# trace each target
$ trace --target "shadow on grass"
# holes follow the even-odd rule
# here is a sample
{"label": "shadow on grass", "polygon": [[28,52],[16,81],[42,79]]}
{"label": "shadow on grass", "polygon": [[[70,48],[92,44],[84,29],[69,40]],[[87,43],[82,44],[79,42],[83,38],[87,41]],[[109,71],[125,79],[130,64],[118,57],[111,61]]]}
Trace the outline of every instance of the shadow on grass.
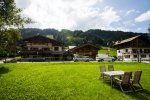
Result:
{"label": "shadow on grass", "polygon": [[141,91],[130,94],[129,95],[137,100],[150,100],[150,91],[145,89],[142,91]]}
{"label": "shadow on grass", "polygon": [[[137,100],[150,100],[150,91],[145,89],[144,90],[136,92],[132,92],[126,93],[124,94],[130,96],[133,98]],[[116,89],[118,91],[122,92],[119,86],[116,86],[111,89]],[[103,82],[103,83],[111,87],[110,83],[111,85],[110,81],[107,81]],[[129,90],[131,89],[126,87],[128,91]]]}
{"label": "shadow on grass", "polygon": [[8,73],[10,70],[9,69],[4,67],[0,67],[0,76],[3,74]]}

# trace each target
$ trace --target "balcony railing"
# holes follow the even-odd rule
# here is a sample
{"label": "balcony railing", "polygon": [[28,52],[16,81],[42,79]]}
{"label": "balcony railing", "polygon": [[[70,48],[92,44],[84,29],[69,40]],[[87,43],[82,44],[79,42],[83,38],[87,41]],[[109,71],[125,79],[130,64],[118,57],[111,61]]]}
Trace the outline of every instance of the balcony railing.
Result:
{"label": "balcony railing", "polygon": [[65,53],[65,51],[60,51],[46,50],[23,50],[22,49],[21,54],[26,54],[24,53],[29,54],[27,53],[32,54],[58,54]]}

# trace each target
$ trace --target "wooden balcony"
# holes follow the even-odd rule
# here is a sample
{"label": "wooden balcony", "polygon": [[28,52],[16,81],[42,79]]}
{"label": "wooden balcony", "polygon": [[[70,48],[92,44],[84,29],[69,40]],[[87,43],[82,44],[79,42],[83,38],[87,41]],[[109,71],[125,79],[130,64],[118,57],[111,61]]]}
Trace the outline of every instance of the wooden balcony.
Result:
{"label": "wooden balcony", "polygon": [[62,54],[66,52],[64,51],[59,51],[45,50],[23,50],[22,49],[21,54],[30,54],[34,55],[47,54]]}

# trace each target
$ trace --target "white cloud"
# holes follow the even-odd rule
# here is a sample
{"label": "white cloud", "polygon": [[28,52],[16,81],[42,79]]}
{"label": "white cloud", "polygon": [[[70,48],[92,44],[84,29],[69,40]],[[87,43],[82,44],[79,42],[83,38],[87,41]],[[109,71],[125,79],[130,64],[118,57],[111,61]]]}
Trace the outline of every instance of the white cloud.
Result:
{"label": "white cloud", "polygon": [[[120,20],[120,16],[118,16],[116,11],[114,11],[112,7],[105,7],[102,11],[98,11],[92,10],[91,11],[86,13],[87,15],[82,18],[77,19],[76,23],[77,25],[77,26],[73,28],[75,29],[79,29],[83,30],[92,29],[108,29],[111,25],[113,22],[118,22]],[[110,17],[111,15],[111,19]]]}
{"label": "white cloud", "polygon": [[150,11],[148,11],[142,14],[136,18],[135,17],[135,22],[141,22],[150,20]]}
{"label": "white cloud", "polygon": [[18,7],[22,9],[24,9],[28,7],[29,7],[31,2],[30,1],[32,0],[15,0],[15,2],[17,6]]}
{"label": "white cloud", "polygon": [[118,13],[114,10],[113,9],[112,7],[105,7],[104,10],[100,15],[100,16],[102,20],[100,21],[104,21],[103,24],[108,26],[112,23],[114,22],[118,22],[120,20],[120,16],[116,14]]}
{"label": "white cloud", "polygon": [[[29,2],[25,2],[22,0],[16,0],[17,6],[21,8],[24,8],[23,13],[24,16],[30,17],[34,21],[38,23],[38,24],[29,25],[34,27],[34,25],[37,27],[42,28],[54,28],[58,29],[67,28],[69,29],[75,26],[77,26],[78,23],[77,22],[78,20],[86,18],[93,13],[90,13],[91,7],[92,6],[98,2],[102,2],[102,0],[73,0],[75,1],[67,0],[32,0],[26,0]],[[28,4],[28,6],[25,5]],[[40,26],[37,26],[38,25]]]}
{"label": "white cloud", "polygon": [[110,26],[113,22],[117,22],[120,20],[120,16],[118,15],[117,11],[115,11],[113,7],[110,7],[108,6],[103,9],[95,9],[94,6],[95,5],[98,3],[102,4],[103,2],[103,0],[41,0],[25,0],[27,1],[19,0],[15,0],[18,7],[23,8],[23,15],[29,17],[34,21],[37,23],[28,25],[26,27],[48,28],[64,29],[69,29],[73,30],[77,29],[86,30],[93,28],[94,29],[98,28],[105,29],[109,28]]}
{"label": "white cloud", "polygon": [[140,13],[140,11],[133,9],[129,10],[126,12],[126,16],[127,15],[134,13]]}
{"label": "white cloud", "polygon": [[135,25],[135,24],[133,20],[130,20],[122,22],[123,26],[128,27],[136,26]]}
{"label": "white cloud", "polygon": [[128,11],[127,10],[126,15],[128,15],[136,10],[133,9]]}

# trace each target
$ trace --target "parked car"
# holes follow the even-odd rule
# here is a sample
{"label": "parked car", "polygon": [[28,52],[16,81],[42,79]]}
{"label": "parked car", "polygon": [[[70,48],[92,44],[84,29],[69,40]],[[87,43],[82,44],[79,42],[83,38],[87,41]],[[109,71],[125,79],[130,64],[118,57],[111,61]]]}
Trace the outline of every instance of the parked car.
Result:
{"label": "parked car", "polygon": [[105,61],[111,62],[115,61],[115,58],[111,56],[104,54],[97,54],[96,59],[96,61],[100,62]]}
{"label": "parked car", "polygon": [[15,59],[6,59],[8,60],[2,62],[6,63],[16,63],[18,61]]}
{"label": "parked car", "polygon": [[94,59],[88,56],[76,55],[75,55],[73,59],[75,61],[73,62],[83,61],[87,62],[91,61],[95,60]]}

